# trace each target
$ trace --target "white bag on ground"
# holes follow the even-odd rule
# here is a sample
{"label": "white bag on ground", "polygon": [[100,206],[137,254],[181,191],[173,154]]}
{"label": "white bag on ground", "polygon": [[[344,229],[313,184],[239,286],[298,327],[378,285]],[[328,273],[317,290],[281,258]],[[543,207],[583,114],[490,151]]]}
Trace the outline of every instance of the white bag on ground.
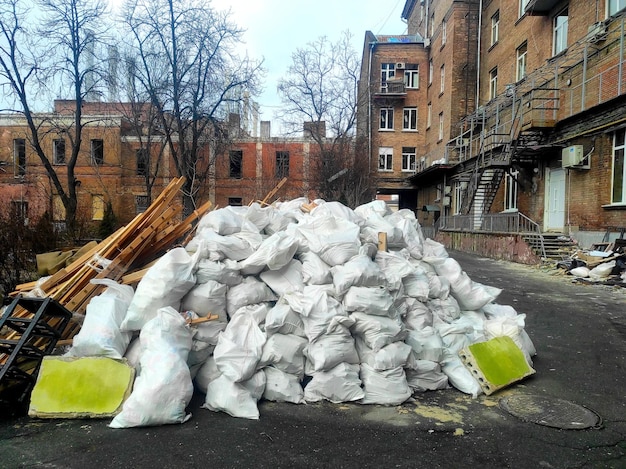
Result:
{"label": "white bag on ground", "polygon": [[450,384],[458,390],[475,398],[483,392],[478,381],[474,377],[472,373],[464,366],[461,360],[458,356],[445,352],[441,366],[443,373],[447,375]]}
{"label": "white bag on ground", "polygon": [[441,338],[433,327],[426,327],[421,330],[410,330],[405,340],[413,349],[415,356],[418,360],[429,360],[435,362],[439,362],[443,359],[444,346]]}
{"label": "white bag on ground", "polygon": [[301,379],[304,375],[304,368],[305,362],[304,349],[308,343],[306,338],[290,334],[286,335],[277,333],[270,336],[265,343],[260,361],[258,366],[261,367],[272,365],[276,368],[287,373],[299,376]]}
{"label": "white bag on ground", "polygon": [[199,369],[194,378],[195,385],[202,393],[206,394],[209,383],[214,380],[220,377],[221,373],[217,367],[214,357],[210,356]]}
{"label": "white bag on ground", "polygon": [[361,378],[365,395],[360,402],[364,404],[398,405],[404,402],[411,396],[412,392],[408,385],[405,372],[402,367],[398,367],[382,371],[378,371],[366,364],[361,364],[360,371]]}
{"label": "white bag on ground", "polygon": [[141,364],[141,372],[135,381],[132,393],[124,403],[121,411],[108,426],[114,428],[121,428],[179,423],[183,423],[189,419],[191,415],[184,412],[193,395],[193,386],[189,369],[186,362],[192,341],[191,331],[182,316],[171,307],[159,309],[155,317],[146,323],[139,335],[143,349],[140,360]]}
{"label": "white bag on ground", "polygon": [[222,411],[234,417],[259,420],[259,413],[257,403],[264,391],[265,387],[265,373],[261,370],[256,373],[250,378],[243,382],[234,382],[222,375],[208,383],[204,405],[201,407],[217,412]]}
{"label": "white bag on ground", "polygon": [[219,337],[214,353],[216,364],[221,373],[232,382],[246,381],[254,375],[267,337],[261,330],[252,316],[241,314],[234,317],[228,324],[225,330]]}
{"label": "white bag on ground", "polygon": [[304,350],[304,353],[307,358],[306,369],[306,374],[311,374],[319,371],[330,370],[340,363],[358,364],[359,360],[354,341],[349,329],[355,322],[348,317],[334,316],[325,333],[310,342]]}
{"label": "white bag on ground", "polygon": [[285,402],[297,404],[304,404],[304,392],[300,382],[300,378],[296,375],[287,373],[271,366],[263,369],[266,377],[266,386],[263,394],[263,398],[270,401],[279,402]]}
{"label": "white bag on ground", "polygon": [[441,370],[441,366],[435,362],[427,360],[416,360],[416,364],[415,369],[406,369],[406,375],[409,386],[413,391],[422,392],[432,390],[446,389],[449,387],[448,378]]}
{"label": "white bag on ground", "polygon": [[345,363],[341,363],[331,370],[314,373],[311,380],[304,389],[304,397],[306,402],[317,402],[322,400],[326,400],[335,403],[358,401],[364,397],[364,393],[361,387],[362,382],[359,377],[359,365],[354,365]]}
{"label": "white bag on ground", "polygon": [[351,330],[354,335],[362,338],[367,345],[376,352],[386,345],[399,340],[403,340],[407,336],[407,331],[402,327],[402,323],[398,320],[390,318],[379,316],[368,315],[364,313],[356,312],[348,316],[356,322]]}
{"label": "white bag on ground", "polygon": [[132,336],[132,332],[123,332],[120,328],[133,297],[134,291],[131,286],[120,284],[110,279],[93,279],[90,283],[108,285],[102,294],[92,297],[87,306],[85,318],[80,330],[74,337],[72,346],[67,355],[77,357],[100,356],[118,359],[123,357]]}
{"label": "white bag on ground", "polygon": [[121,325],[121,330],[132,331],[140,330],[150,320],[155,317],[160,308],[170,306],[179,311],[182,299],[196,283],[195,271],[201,251],[197,252],[191,257],[183,247],[172,249],[162,256],[145,274],[137,286],[135,293],[129,307],[125,318]]}
{"label": "white bag on ground", "polygon": [[347,316],[343,306],[335,299],[322,291],[315,296],[307,294],[307,288],[302,292],[292,292],[284,295],[283,298],[288,302],[292,309],[301,315],[304,326],[305,333],[309,341],[313,341],[322,335],[326,333],[328,327],[335,316]]}
{"label": "white bag on ground", "polygon": [[405,367],[409,361],[413,348],[404,342],[399,341],[389,344],[382,348],[376,353],[360,339],[356,339],[356,347],[361,363],[365,363],[375,370],[380,371],[400,367]]}

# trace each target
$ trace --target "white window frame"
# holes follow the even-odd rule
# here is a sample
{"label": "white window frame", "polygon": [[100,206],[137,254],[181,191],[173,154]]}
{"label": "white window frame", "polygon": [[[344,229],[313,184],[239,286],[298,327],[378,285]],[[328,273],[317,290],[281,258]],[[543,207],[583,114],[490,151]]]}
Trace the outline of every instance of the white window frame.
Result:
{"label": "white window frame", "polygon": [[442,64],[440,68],[440,94],[443,93],[444,93],[445,87],[445,64]]}
{"label": "white window frame", "polygon": [[417,107],[405,107],[403,110],[403,131],[417,131],[417,126],[418,112]]}
{"label": "white window frame", "polygon": [[434,69],[433,59],[429,59],[429,67],[428,84],[431,85],[433,81]]}
{"label": "white window frame", "polygon": [[[419,66],[416,64],[407,64],[404,74],[404,81],[406,88],[413,89],[419,89]],[[415,68],[408,68],[413,67]]]}
{"label": "white window frame", "polygon": [[416,147],[402,147],[402,172],[416,172],[416,163],[417,159],[416,154]]}
{"label": "white window frame", "polygon": [[498,70],[496,66],[495,68],[490,71],[489,74],[489,100],[495,99],[497,95]]}
{"label": "white window frame", "polygon": [[519,170],[509,170],[505,175],[505,188],[504,207],[504,211],[518,211],[518,182]]}
{"label": "white window frame", "polygon": [[519,0],[519,5],[518,18],[520,18],[525,15],[525,10],[530,0]]}
{"label": "white window frame", "polygon": [[527,43],[525,40],[516,50],[516,81],[520,81],[526,76],[527,66],[527,53],[528,49],[527,47]]}
{"label": "white window frame", "polygon": [[428,130],[431,126],[432,122],[432,103],[428,103],[427,108],[427,120],[426,127]]}
{"label": "white window frame", "polygon": [[379,147],[379,153],[378,172],[393,172],[393,148],[389,147]]}
{"label": "white window frame", "polygon": [[442,25],[441,44],[443,47],[446,43],[447,39],[447,23],[445,19],[442,21]]}
{"label": "white window frame", "polygon": [[444,126],[443,112],[442,111],[439,115],[438,134],[438,139],[439,141],[443,140]]}
{"label": "white window frame", "polygon": [[381,63],[381,84],[383,84],[392,79],[395,78],[395,63]]}
{"label": "white window frame", "polygon": [[394,131],[394,108],[385,107],[380,109],[379,127],[379,131]]}
{"label": "white window frame", "polygon": [[[614,204],[626,205],[626,128],[622,128],[614,132],[613,137],[612,163],[611,196],[611,203]],[[619,181],[619,185],[615,183]]]}
{"label": "white window frame", "polygon": [[607,3],[607,7],[608,11],[607,12],[608,16],[612,16],[616,14],[625,8],[626,8],[626,0],[609,0]]}
{"label": "white window frame", "polygon": [[497,10],[491,18],[491,41],[490,45],[492,46],[498,42],[499,38],[499,25],[500,17],[499,10]]}
{"label": "white window frame", "polygon": [[568,15],[568,8],[566,7],[553,17],[553,55],[555,56],[567,49],[568,31],[569,16]]}

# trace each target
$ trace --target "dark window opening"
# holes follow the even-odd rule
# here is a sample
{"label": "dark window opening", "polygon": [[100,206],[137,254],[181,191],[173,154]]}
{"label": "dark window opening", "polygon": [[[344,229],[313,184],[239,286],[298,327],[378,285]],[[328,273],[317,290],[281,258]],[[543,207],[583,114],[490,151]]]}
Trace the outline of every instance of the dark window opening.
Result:
{"label": "dark window opening", "polygon": [[243,201],[241,197],[229,197],[228,200],[228,205],[231,206],[241,206],[243,205]]}
{"label": "dark window opening", "polygon": [[238,178],[238,179],[242,178],[242,168],[243,152],[240,150],[233,150],[229,152],[229,177],[234,178]]}
{"label": "dark window opening", "polygon": [[148,196],[146,195],[137,195],[136,197],[135,195],[136,210],[136,214],[142,213],[145,212],[148,207]]}
{"label": "dark window opening", "polygon": [[91,142],[91,150],[92,164],[97,165],[102,165],[104,162],[104,145],[103,140],[99,139],[92,139]]}
{"label": "dark window opening", "polygon": [[289,177],[289,151],[276,151],[276,170],[275,177],[279,178]]}
{"label": "dark window opening", "polygon": [[136,151],[136,161],[137,167],[136,174],[139,176],[146,176],[148,173],[148,152],[146,148],[141,148]]}
{"label": "dark window opening", "polygon": [[25,139],[14,139],[14,176],[24,176],[26,172],[26,144]]}
{"label": "dark window opening", "polygon": [[58,139],[54,141],[54,164],[63,165],[66,161],[65,156],[65,152],[66,148],[64,139]]}

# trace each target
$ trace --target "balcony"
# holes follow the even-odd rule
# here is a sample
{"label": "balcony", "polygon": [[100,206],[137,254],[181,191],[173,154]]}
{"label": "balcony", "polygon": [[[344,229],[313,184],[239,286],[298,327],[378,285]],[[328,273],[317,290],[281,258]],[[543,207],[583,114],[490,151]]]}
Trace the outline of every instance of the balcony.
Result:
{"label": "balcony", "polygon": [[377,91],[374,92],[374,99],[379,100],[401,100],[405,98],[406,94],[406,87],[402,79],[395,79],[393,80],[389,80],[380,84],[380,86]]}

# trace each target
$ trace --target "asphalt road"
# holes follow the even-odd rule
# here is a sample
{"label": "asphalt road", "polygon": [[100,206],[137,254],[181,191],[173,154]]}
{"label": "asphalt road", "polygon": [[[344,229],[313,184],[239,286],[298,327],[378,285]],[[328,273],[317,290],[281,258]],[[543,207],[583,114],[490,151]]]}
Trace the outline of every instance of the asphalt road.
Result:
{"label": "asphalt road", "polygon": [[[262,402],[259,407],[261,416],[259,421],[240,419],[202,409],[203,396],[196,393],[190,407],[193,417],[186,424],[134,429],[109,429],[107,420],[42,420],[23,417],[0,421],[0,467],[97,468],[119,467],[306,468],[393,468],[621,468],[626,466],[626,300],[626,288],[573,283],[570,278],[538,269],[450,251],[473,280],[504,289],[497,302],[514,306],[519,313],[526,313],[526,329],[538,351],[534,359],[535,375],[495,394],[474,399],[454,389],[414,395],[414,401],[395,407],[334,404],[293,405]],[[500,400],[518,396],[557,398],[591,409],[602,419],[596,427],[579,430],[567,430],[542,425],[517,418],[501,408]]]}

